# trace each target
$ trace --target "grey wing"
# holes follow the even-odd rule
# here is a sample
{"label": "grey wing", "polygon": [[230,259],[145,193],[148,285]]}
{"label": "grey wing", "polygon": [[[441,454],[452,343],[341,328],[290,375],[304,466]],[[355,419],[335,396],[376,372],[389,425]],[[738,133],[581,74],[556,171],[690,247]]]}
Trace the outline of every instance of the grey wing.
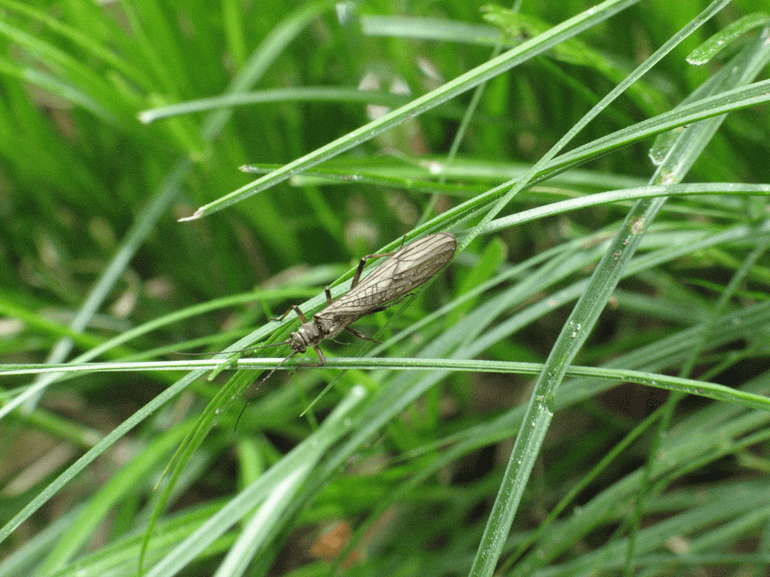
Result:
{"label": "grey wing", "polygon": [[352,317],[351,322],[400,297],[422,284],[439,272],[451,259],[455,252],[457,244],[455,237],[449,233],[437,233],[422,238],[402,248],[390,257],[357,285],[318,314],[324,317]]}

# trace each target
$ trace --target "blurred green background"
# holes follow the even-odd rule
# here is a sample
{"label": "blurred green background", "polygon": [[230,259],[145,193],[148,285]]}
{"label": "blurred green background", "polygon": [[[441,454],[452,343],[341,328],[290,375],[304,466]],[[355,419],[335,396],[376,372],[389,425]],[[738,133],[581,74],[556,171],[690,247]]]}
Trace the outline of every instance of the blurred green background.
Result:
{"label": "blurred green background", "polygon": [[[184,359],[174,351],[218,352],[294,304],[316,296],[368,254],[392,244],[431,219],[462,237],[473,225],[450,212],[529,168],[611,89],[709,4],[705,2],[640,2],[545,54],[490,79],[476,104],[471,90],[358,146],[317,167],[205,218],[182,223],[177,220],[258,178],[238,170],[248,163],[265,172],[301,157],[490,60],[495,49],[506,50],[591,7],[576,0],[520,3],[526,18],[515,29],[481,9],[487,2],[326,2],[0,1],[0,363],[60,362],[160,318],[168,320],[99,356],[97,360]],[[335,373],[304,369],[254,390],[245,376],[235,397],[198,440],[166,509],[154,488],[170,458],[228,378],[198,382],[126,436],[53,497],[42,491],[59,473],[185,373],[100,372],[62,380],[0,420],[3,525],[39,497],[45,505],[0,545],[0,574],[110,574],[135,574],[140,541],[159,514],[161,543],[150,541],[148,558],[155,562],[218,508],[303,441],[356,384],[385,391],[384,371],[346,372],[309,416],[300,416]],[[509,541],[504,574],[516,574],[516,560],[537,558],[537,544],[552,552],[553,574],[590,574],[605,565],[621,575],[628,535],[639,538],[638,555],[671,553],[673,534],[730,557],[724,564],[760,576],[767,547],[767,452],[763,410],[747,410],[733,436],[718,433],[736,406],[688,396],[674,417],[654,413],[670,398],[660,389],[629,384],[589,398],[557,414]],[[518,427],[506,417],[529,402],[531,375],[456,373],[415,401],[405,398],[406,412],[357,446],[354,460],[284,514],[246,574],[331,574],[339,563],[356,574],[453,575],[469,572]],[[662,211],[649,252],[695,245],[697,234],[726,235],[741,226],[755,227],[729,244],[682,252],[623,281],[575,363],[594,367],[677,339],[678,330],[715,321],[715,303],[726,293],[732,298],[718,313],[744,313],[761,327],[720,340],[705,340],[658,364],[622,362],[619,367],[696,378],[738,388],[757,378],[761,395],[770,368],[764,310],[768,285],[766,196],[677,197]],[[558,296],[592,274],[605,242],[617,231],[631,203],[619,202],[538,219],[478,237],[411,307],[361,321],[360,331],[383,339],[413,327],[407,339],[377,356],[411,357],[429,341],[450,336],[460,349],[474,349],[459,324],[506,287],[531,281],[527,294],[499,307],[483,334],[553,298],[553,311],[534,313],[517,332],[487,346],[480,359],[545,362],[576,299]],[[577,136],[570,149],[671,110],[759,36],[770,3],[736,0],[684,41]],[[770,131],[766,104],[731,114],[688,171],[687,182],[767,183]],[[649,137],[527,190],[505,208],[504,215],[598,192],[645,185],[654,171]],[[621,495],[562,548],[541,543],[537,528],[554,505],[583,480],[587,483],[568,511],[621,484],[634,472],[641,492],[650,492],[651,509],[624,510],[631,498]],[[681,457],[680,468],[661,479],[651,473],[662,437],[697,440],[697,423],[710,423],[700,441],[720,451]],[[726,502],[742,482],[756,509],[736,509],[717,520],[713,510],[690,511],[700,534],[664,528],[708,492],[707,503]],[[714,62],[694,67],[685,58],[712,35],[752,13],[756,19]],[[212,575],[235,539],[235,529],[184,569],[184,575]],[[30,390],[31,377],[1,377],[5,403]],[[655,574],[682,574],[665,559],[635,559]],[[720,575],[721,561],[693,560],[688,574]],[[359,356],[362,344],[325,344],[332,356]],[[553,256],[566,249],[594,257],[576,267]],[[618,445],[627,451],[592,477],[591,468]],[[651,427],[650,417],[693,426],[677,433]],[[448,302],[453,311],[428,327],[417,323]],[[429,469],[444,451],[466,440],[468,449]],[[74,542],[67,527],[77,519],[86,526]],[[253,399],[236,431],[233,427],[245,398]],[[711,422],[703,415],[716,405],[726,411]],[[210,310],[167,318],[208,302]],[[179,535],[169,526],[174,514],[184,518]],[[427,468],[433,475],[398,493]],[[655,539],[640,530],[647,524],[661,530]],[[340,548],[357,529],[353,552]],[[467,119],[454,159],[449,152]],[[704,348],[690,365],[685,353]]]}

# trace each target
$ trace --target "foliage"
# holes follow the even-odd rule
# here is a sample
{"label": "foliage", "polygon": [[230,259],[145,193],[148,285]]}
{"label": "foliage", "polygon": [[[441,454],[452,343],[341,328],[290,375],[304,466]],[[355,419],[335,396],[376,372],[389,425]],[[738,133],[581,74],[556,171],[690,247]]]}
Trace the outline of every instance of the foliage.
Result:
{"label": "foliage", "polygon": [[[309,2],[61,2],[0,0],[1,270],[2,499],[0,575],[335,575],[477,575],[716,574],[723,568],[761,576],[770,560],[768,489],[770,299],[767,79],[769,4],[763,2],[523,2],[512,9],[483,3]],[[323,308],[327,283],[336,297],[347,290],[359,259],[442,229],[458,236],[458,254],[449,267],[394,308],[359,320],[354,328],[381,341],[323,342],[327,366],[296,368],[313,356],[291,358],[265,382],[261,380],[288,350],[252,347],[283,341],[298,325],[294,314],[272,321],[294,303],[308,316]]]}

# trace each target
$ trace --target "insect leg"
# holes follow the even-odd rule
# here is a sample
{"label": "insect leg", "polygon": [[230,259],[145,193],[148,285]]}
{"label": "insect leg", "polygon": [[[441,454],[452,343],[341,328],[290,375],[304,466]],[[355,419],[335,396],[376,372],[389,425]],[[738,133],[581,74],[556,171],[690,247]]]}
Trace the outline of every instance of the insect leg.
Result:
{"label": "insect leg", "polygon": [[329,286],[325,286],[324,288],[327,301],[327,304],[330,305],[333,303],[332,295],[331,294]]}
{"label": "insect leg", "polygon": [[353,278],[351,285],[351,290],[357,286],[364,268],[366,262],[370,259],[391,256],[395,254],[395,252],[389,252],[387,253],[380,253],[367,255],[362,258],[358,266]]}
{"label": "insect leg", "polygon": [[383,344],[381,342],[369,337],[350,327],[346,327],[344,330],[350,334],[362,339],[372,341],[379,344]]}
{"label": "insect leg", "polygon": [[[360,279],[360,275],[362,274],[366,261],[373,258],[386,257],[393,256],[397,251],[392,252],[372,254],[364,257],[361,260],[354,275],[351,285],[351,289],[356,287]],[[403,247],[406,239],[406,235],[404,235],[401,245],[398,250],[400,251]],[[331,301],[328,302],[331,304]]]}
{"label": "insect leg", "polygon": [[324,366],[326,363],[326,358],[319,346],[318,347],[317,345],[313,347],[319,359],[319,363],[316,365],[307,365],[310,366]]}
{"label": "insect leg", "polygon": [[407,293],[402,295],[396,299],[381,306],[371,310],[366,314],[372,314],[383,311],[393,306],[398,304],[405,299],[409,297],[414,296],[415,293]]}
{"label": "insect leg", "polygon": [[297,305],[292,305],[289,309],[279,317],[271,317],[267,320],[271,321],[280,322],[288,316],[291,311],[295,311],[300,320],[305,324],[305,315],[302,314],[302,312]]}
{"label": "insect leg", "polygon": [[273,320],[277,320],[281,321],[285,319],[288,314],[293,310],[297,315],[303,324],[307,323],[307,321],[299,306],[295,305],[291,305],[291,308],[286,311],[279,319],[270,319]]}
{"label": "insect leg", "polygon": [[[379,307],[370,311],[370,313],[374,313],[383,311],[390,307],[395,305],[399,303],[403,300],[408,297],[413,296],[414,293],[408,293],[401,296],[392,302],[385,305],[386,306]],[[349,326],[344,329],[346,332],[364,340],[368,340],[382,345],[382,342],[375,339],[367,336]]]}
{"label": "insect leg", "polygon": [[307,321],[305,317],[300,308],[296,305],[292,305],[289,309],[279,317],[275,318],[275,317],[270,318],[267,320],[278,322],[283,321],[287,317],[290,312],[295,311],[298,316],[304,325]]}
{"label": "insect leg", "polygon": [[[290,310],[294,310],[300,319],[300,320],[303,324],[307,323],[307,321],[305,317],[300,308],[296,305],[292,305]],[[286,314],[288,314],[288,310],[287,313],[285,313],[283,318],[285,318]]]}

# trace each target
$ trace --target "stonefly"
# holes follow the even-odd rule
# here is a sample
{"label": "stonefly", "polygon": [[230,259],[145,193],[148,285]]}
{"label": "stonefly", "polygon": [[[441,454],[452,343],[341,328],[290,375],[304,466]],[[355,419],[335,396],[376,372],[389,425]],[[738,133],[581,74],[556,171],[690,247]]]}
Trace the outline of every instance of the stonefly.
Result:
{"label": "stonefly", "polygon": [[[344,331],[363,339],[372,340],[349,326],[366,315],[381,311],[400,302],[410,292],[434,276],[452,259],[457,247],[457,240],[451,233],[442,232],[426,236],[394,252],[368,255],[362,258],[352,280],[351,289],[333,302],[329,287],[324,287],[328,306],[317,313],[308,322],[298,305],[293,305],[278,320],[283,320],[293,309],[302,323],[297,332],[292,332],[286,341],[264,346],[276,346],[288,344],[292,352],[267,374],[266,380],[289,358],[312,347],[319,359],[317,366],[324,366],[326,359],[319,345],[323,340],[331,338]],[[360,282],[360,278],[367,260],[386,256],[390,257]]]}

